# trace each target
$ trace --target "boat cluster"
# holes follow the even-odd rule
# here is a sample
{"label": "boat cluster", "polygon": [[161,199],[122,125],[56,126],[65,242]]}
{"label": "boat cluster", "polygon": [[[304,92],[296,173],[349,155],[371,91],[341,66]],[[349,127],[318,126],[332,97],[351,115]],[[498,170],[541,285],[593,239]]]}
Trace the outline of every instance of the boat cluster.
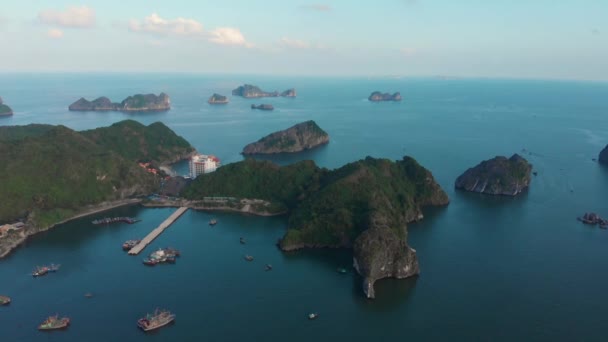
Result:
{"label": "boat cluster", "polygon": [[92,221],[92,224],[96,225],[100,225],[116,223],[122,223],[133,224],[140,221],[140,220],[134,218],[128,217],[115,217],[111,218],[107,217],[105,218],[97,219]]}
{"label": "boat cluster", "polygon": [[594,225],[599,225],[600,228],[607,229],[608,227],[608,220],[601,218],[598,214],[591,212],[590,213],[586,213],[581,217],[577,218],[579,220],[585,224]]}
{"label": "boat cluster", "polygon": [[159,248],[156,252],[151,253],[149,257],[143,260],[144,265],[152,266],[163,263],[172,263],[172,264],[176,262],[176,258],[180,256],[180,252],[178,250],[171,248]]}
{"label": "boat cluster", "polygon": [[61,265],[55,264],[51,264],[48,266],[36,266],[33,272],[32,271],[32,276],[35,277],[43,276],[49,273],[50,272],[57,272],[59,269]]}
{"label": "boat cluster", "polygon": [[134,247],[142,241],[140,240],[137,239],[133,240],[128,240],[123,243],[122,248],[124,251],[128,251],[132,249]]}

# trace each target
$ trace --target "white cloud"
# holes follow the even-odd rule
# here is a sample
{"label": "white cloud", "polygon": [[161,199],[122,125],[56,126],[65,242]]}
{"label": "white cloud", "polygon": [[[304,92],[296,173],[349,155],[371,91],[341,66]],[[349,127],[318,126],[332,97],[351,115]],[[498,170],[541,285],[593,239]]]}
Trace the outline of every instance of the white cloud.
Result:
{"label": "white cloud", "polygon": [[322,12],[327,12],[332,10],[332,9],[329,5],[321,4],[309,4],[311,5],[306,5],[300,6],[303,8],[309,10],[317,11]]}
{"label": "white cloud", "polygon": [[228,27],[221,27],[213,30],[209,32],[210,35],[209,40],[210,42],[221,45],[227,45],[240,46],[253,47],[253,45],[247,42],[242,34],[239,29]]}
{"label": "white cloud", "polygon": [[51,10],[46,10],[39,12],[38,19],[41,23],[53,26],[68,28],[89,28],[95,26],[96,17],[95,12],[92,8],[85,6],[78,7],[70,7],[63,11]]}
{"label": "white cloud", "polygon": [[298,49],[307,49],[311,47],[311,44],[302,40],[292,39],[285,37],[281,39],[279,43],[282,47]]}
{"label": "white cloud", "polygon": [[179,17],[175,19],[164,19],[157,14],[153,13],[141,22],[132,18],[129,24],[129,29],[134,32],[141,32],[162,35],[194,36],[201,36],[203,33],[203,25],[199,22],[193,19],[183,18]]}
{"label": "white cloud", "polygon": [[62,38],[64,34],[62,30],[58,29],[51,29],[47,31],[47,36],[50,38],[54,39],[58,39]]}

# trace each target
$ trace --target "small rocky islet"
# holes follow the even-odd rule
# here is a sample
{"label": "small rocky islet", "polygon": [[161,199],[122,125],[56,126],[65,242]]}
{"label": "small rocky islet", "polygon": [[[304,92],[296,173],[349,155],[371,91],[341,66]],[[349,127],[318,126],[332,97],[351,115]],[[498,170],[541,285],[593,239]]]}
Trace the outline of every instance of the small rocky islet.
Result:
{"label": "small rocky islet", "polygon": [[294,98],[297,96],[295,88],[288,89],[280,93],[277,91],[269,92],[261,90],[258,86],[253,85],[249,84],[245,84],[238,87],[232,91],[232,95],[236,96],[240,96],[246,98],[276,97],[287,97]]}
{"label": "small rocky islet", "polygon": [[498,156],[492,159],[484,161],[474,167],[469,169],[456,179],[455,184],[456,189],[461,189],[467,191],[493,195],[516,196],[529,187],[531,179],[532,165],[525,159],[517,154],[515,154],[509,158],[502,156]]}
{"label": "small rocky islet", "polygon": [[225,104],[229,103],[228,97],[215,93],[206,101],[210,104]]}
{"label": "small rocky islet", "polygon": [[7,105],[3,103],[3,100],[0,96],[0,117],[5,116],[9,116],[13,115],[13,112],[11,108]]}
{"label": "small rocky islet", "polygon": [[299,152],[317,147],[329,143],[329,135],[312,120],[311,120],[294,125],[289,128],[269,134],[268,136],[262,138],[256,142],[246,145],[242,152],[243,155],[264,154],[289,153]]}
{"label": "small rocky islet", "polygon": [[252,104],[251,107],[251,109],[256,109],[261,110],[270,111],[274,110],[274,106],[270,104],[262,104],[258,105]]}
{"label": "small rocky islet", "polygon": [[402,95],[398,92],[393,93],[395,94],[386,93],[382,93],[379,91],[375,91],[371,93],[371,94],[368,98],[369,101],[374,102],[398,101],[402,101]]}
{"label": "small rocky islet", "polygon": [[92,101],[89,101],[84,98],[81,98],[69,106],[69,111],[111,111],[134,112],[168,111],[171,107],[170,97],[165,93],[160,93],[159,95],[151,94],[138,94],[128,97],[119,103],[115,103],[106,97],[100,97]]}

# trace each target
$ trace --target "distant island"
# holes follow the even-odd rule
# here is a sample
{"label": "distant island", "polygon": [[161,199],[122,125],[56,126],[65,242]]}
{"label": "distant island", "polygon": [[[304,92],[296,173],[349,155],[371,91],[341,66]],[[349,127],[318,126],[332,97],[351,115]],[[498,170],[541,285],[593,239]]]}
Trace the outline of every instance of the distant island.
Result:
{"label": "distant island", "polygon": [[352,248],[354,265],[363,278],[363,291],[368,298],[375,298],[374,284],[376,280],[387,277],[403,278],[418,275],[419,269],[416,253],[407,243],[407,223],[422,219],[422,208],[426,206],[443,206],[449,203],[448,196],[435,181],[431,173],[408,156],[396,162],[368,157],[334,170],[329,170],[317,167],[313,161],[303,161],[285,166],[279,166],[268,161],[249,159],[224,166],[213,173],[198,177],[182,191],[182,196],[191,201],[202,200],[211,196],[230,196],[235,199],[226,205],[242,206],[240,199],[253,199],[264,200],[257,209],[266,213],[288,213],[288,230],[278,245],[284,252],[305,248]]}
{"label": "distant island", "polygon": [[252,104],[251,107],[251,109],[256,109],[270,111],[274,110],[274,106],[270,104],[264,104],[256,105]]}
{"label": "distant island", "polygon": [[292,88],[280,93],[278,91],[268,92],[261,90],[258,86],[247,84],[243,84],[245,85],[240,86],[232,91],[232,95],[245,97],[246,98],[276,97],[280,96],[285,97],[296,97],[296,91]]}
{"label": "distant island", "polygon": [[211,104],[225,104],[229,103],[228,97],[215,93],[209,98],[208,103]]}
{"label": "distant island", "polygon": [[455,185],[456,188],[468,191],[494,195],[514,196],[520,193],[529,186],[531,179],[531,175],[532,165],[527,162],[527,160],[517,154],[515,154],[509,158],[502,156],[498,156],[492,159],[484,161],[473,168],[470,168],[457,178]]}
{"label": "distant island", "polygon": [[[0,257],[5,255],[30,235],[40,232],[68,219],[84,214],[139,201],[138,197],[154,193],[159,188],[161,177],[160,166],[190,157],[195,151],[189,143],[162,123],[158,122],[145,126],[136,121],[126,120],[107,127],[78,132],[63,126],[42,125],[10,126],[0,127],[0,150],[4,164],[0,171],[0,178],[3,184],[0,188],[0,196],[3,200],[0,209],[0,224],[21,221],[25,223],[25,231],[10,233],[7,237],[0,239]],[[146,162],[160,172],[154,174],[137,163]]]}
{"label": "distant island", "polygon": [[81,98],[69,106],[69,111],[112,111],[133,112],[170,111],[170,99],[168,95],[164,93],[160,93],[158,96],[154,94],[137,94],[126,98],[120,103],[114,103],[106,97],[101,97],[91,101]]}
{"label": "distant island", "polygon": [[0,96],[0,116],[9,116],[13,115],[13,113],[12,109],[8,106],[4,104],[2,99]]}
{"label": "distant island", "polygon": [[287,129],[273,133],[259,140],[244,147],[242,154],[246,155],[255,154],[264,154],[291,153],[298,152],[329,143],[329,135],[317,125],[314,121],[310,120],[302,123],[297,124]]}
{"label": "distant island", "polygon": [[394,101],[401,101],[402,97],[399,92],[397,92],[391,95],[390,93],[382,93],[378,91],[374,91],[368,98],[368,100],[373,102]]}
{"label": "distant island", "polygon": [[607,164],[608,166],[608,145],[600,152],[599,156],[598,161],[603,164]]}

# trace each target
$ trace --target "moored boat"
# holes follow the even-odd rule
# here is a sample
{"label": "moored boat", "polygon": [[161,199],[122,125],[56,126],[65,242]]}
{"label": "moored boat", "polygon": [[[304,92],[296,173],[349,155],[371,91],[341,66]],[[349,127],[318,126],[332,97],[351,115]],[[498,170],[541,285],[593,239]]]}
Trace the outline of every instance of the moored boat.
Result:
{"label": "moored boat", "polygon": [[175,320],[175,314],[173,314],[167,310],[162,310],[156,309],[154,314],[148,314],[144,317],[139,319],[137,323],[138,327],[145,331],[149,331],[157,329],[162,327],[170,323]]}
{"label": "moored boat", "polygon": [[44,331],[62,329],[67,327],[70,323],[70,318],[66,317],[60,318],[56,314],[55,316],[51,316],[46,319],[43,323],[39,325],[38,329]]}
{"label": "moored boat", "polygon": [[217,220],[216,219],[212,219],[209,221],[209,225],[212,226],[216,225],[217,224]]}
{"label": "moored boat", "polygon": [[316,313],[310,313],[308,314],[308,318],[309,320],[313,320],[317,318],[318,318],[318,314]]}
{"label": "moored boat", "polygon": [[252,261],[254,260],[253,256],[249,255],[245,255],[244,258],[244,259],[248,261]]}
{"label": "moored boat", "polygon": [[131,249],[141,242],[141,240],[128,240],[123,243],[122,248],[123,250],[127,251]]}
{"label": "moored boat", "polygon": [[157,264],[159,262],[154,259],[148,258],[144,259],[143,258],[143,263],[144,265],[153,266]]}
{"label": "moored boat", "polygon": [[5,305],[7,305],[11,303],[11,298],[7,296],[4,296],[0,295],[0,306]]}

